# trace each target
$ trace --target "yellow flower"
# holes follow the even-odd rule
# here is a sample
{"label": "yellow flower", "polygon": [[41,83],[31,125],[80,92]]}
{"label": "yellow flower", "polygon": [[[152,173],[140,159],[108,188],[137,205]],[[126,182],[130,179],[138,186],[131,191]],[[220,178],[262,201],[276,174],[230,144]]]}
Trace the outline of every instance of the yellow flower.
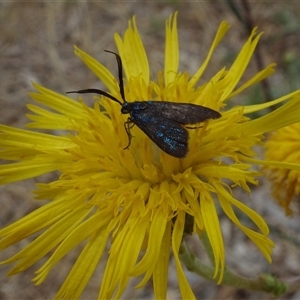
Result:
{"label": "yellow flower", "polygon": [[[60,176],[55,182],[37,184],[36,198],[52,200],[23,218],[1,230],[0,250],[5,248],[33,234],[40,232],[39,236],[21,251],[2,263],[16,263],[9,274],[15,274],[25,270],[50,252],[50,257],[38,271],[34,280],[37,285],[43,282],[54,265],[72,249],[84,241],[85,246],[58,293],[57,298],[75,299],[79,297],[102,257],[107,244],[111,245],[99,295],[100,299],[120,298],[130,278],[143,275],[139,288],[143,286],[152,278],[156,299],[166,299],[170,247],[175,260],[178,279],[182,299],[194,299],[193,294],[185,276],[179,258],[179,248],[185,232],[185,221],[187,217],[193,220],[193,233],[200,236],[205,230],[212,248],[215,265],[214,279],[221,283],[225,266],[225,250],[216,205],[220,206],[226,214],[256,245],[269,262],[273,243],[267,236],[269,231],[265,222],[258,214],[235,198],[230,191],[232,187],[237,186],[250,193],[249,184],[257,184],[258,173],[252,169],[252,163],[265,163],[256,158],[253,146],[260,143],[264,133],[300,121],[299,91],[266,104],[245,107],[241,106],[225,109],[227,101],[245,89],[273,73],[273,63],[242,85],[237,86],[252,56],[261,34],[257,34],[255,28],[230,68],[221,70],[202,86],[197,85],[211,58],[213,52],[229,28],[225,21],[221,24],[204,63],[194,75],[178,72],[179,58],[176,13],[166,21],[166,42],[164,71],[158,73],[157,80],[150,80],[148,60],[133,17],[123,39],[116,33],[115,40],[123,63],[126,77],[125,94],[127,101],[148,100],[194,103],[222,112],[221,118],[204,122],[197,129],[189,129],[189,154],[183,159],[175,158],[162,151],[135,125],[131,130],[134,137],[128,150],[123,149],[129,141],[124,126],[128,115],[121,115],[119,104],[101,96],[91,109],[82,100],[76,101],[35,84],[38,93],[31,93],[31,98],[48,109],[33,105],[27,105],[33,113],[27,116],[33,121],[26,127],[48,130],[59,130],[60,136],[13,128],[1,124],[0,157],[13,162],[0,166],[0,183],[4,184],[37,176],[59,170]],[[104,66],[76,47],[75,52],[106,86],[108,93],[121,101],[118,80]],[[273,112],[253,121],[244,115],[280,102],[290,98],[285,105]],[[248,228],[240,222],[235,213],[236,208],[247,215],[256,226],[255,230]],[[289,165],[300,171],[299,165]]]}
{"label": "yellow flower", "polygon": [[293,200],[299,203],[300,185],[300,175],[299,171],[289,169],[289,164],[286,169],[282,166],[287,163],[295,163],[300,164],[300,151],[299,147],[300,131],[300,123],[296,123],[283,128],[282,128],[271,134],[264,146],[266,150],[265,155],[266,160],[275,161],[280,162],[280,167],[267,165],[263,169],[263,171],[271,182],[272,186],[272,194],[282,208],[284,208],[287,215],[292,215],[292,210],[290,206]]}

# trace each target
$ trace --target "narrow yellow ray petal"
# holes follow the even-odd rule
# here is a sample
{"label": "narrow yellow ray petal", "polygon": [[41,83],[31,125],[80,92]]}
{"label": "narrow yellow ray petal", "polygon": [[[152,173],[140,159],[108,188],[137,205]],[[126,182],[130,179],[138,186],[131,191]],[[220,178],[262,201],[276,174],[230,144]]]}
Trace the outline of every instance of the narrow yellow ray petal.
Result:
{"label": "narrow yellow ray petal", "polygon": [[[39,274],[33,279],[37,285],[44,281],[46,277],[55,264],[65,256],[69,252],[80,243],[94,234],[98,230],[106,227],[111,217],[111,215],[104,214],[100,212],[97,212],[88,219],[83,222],[79,222],[76,227],[72,227],[72,229],[64,240],[62,241],[53,254],[36,273]],[[99,221],[96,226],[95,219]]]}
{"label": "narrow yellow ray petal", "polygon": [[131,276],[136,277],[144,273],[146,273],[143,279],[140,284],[138,284],[136,288],[140,288],[146,284],[151,276],[156,265],[157,261],[159,257],[159,252],[156,250],[161,248],[162,239],[164,235],[167,222],[163,209],[159,209],[156,213],[151,223],[149,234],[148,246],[146,252],[144,256],[134,268],[130,273]]}
{"label": "narrow yellow ray petal", "polygon": [[0,184],[5,184],[22,180],[36,177],[59,169],[60,163],[53,161],[53,159],[48,159],[41,157],[37,159],[33,159],[26,161],[4,165],[0,165]]}
{"label": "narrow yellow ray petal", "polygon": [[[147,227],[147,218],[140,219],[136,218],[125,224],[124,228],[118,235],[111,249],[111,254],[108,260],[106,269],[103,276],[103,280],[99,296],[100,299],[104,299],[111,298],[117,287],[116,295],[113,297],[118,298],[122,294],[129,280],[129,273],[133,268],[137,260]],[[121,244],[121,248],[117,247]],[[118,254],[122,252],[122,255]]]}
{"label": "narrow yellow ray petal", "polygon": [[40,93],[31,92],[29,94],[34,100],[56,111],[69,117],[76,117],[82,113],[82,105],[78,102],[77,102],[70,98],[61,94],[57,93],[38,84],[37,83],[33,83],[34,88]]}
{"label": "narrow yellow ray petal", "polygon": [[27,106],[31,111],[35,113],[36,114],[26,114],[27,118],[33,121],[35,121],[25,125],[27,128],[31,128],[50,129],[62,130],[71,129],[72,122],[69,120],[71,119],[66,116],[61,114],[53,113],[45,109],[43,109],[35,105],[28,104]]}
{"label": "narrow yellow ray petal", "polygon": [[249,80],[240,87],[233,92],[228,96],[228,98],[232,98],[237,95],[241,93],[244,90],[261,81],[270,76],[275,72],[274,68],[276,65],[277,64],[273,63],[269,65],[264,69],[255,75]]}
{"label": "narrow yellow ray petal", "polygon": [[44,232],[36,239],[32,243],[12,257],[11,260],[20,260],[8,274],[11,275],[19,273],[31,266],[37,261],[47,254],[51,250],[58,245],[80,224],[82,220],[87,214],[90,209],[83,209],[81,208],[76,211],[70,212],[64,216],[59,219],[56,223]]}
{"label": "narrow yellow ray petal", "polygon": [[40,133],[22,129],[15,128],[0,124],[0,147],[7,146],[13,146],[17,148],[28,148],[32,149],[33,148],[38,149],[39,145],[44,148],[51,148],[62,149],[67,148],[73,145],[69,138],[61,136],[57,136],[50,134]]}
{"label": "narrow yellow ray petal", "polygon": [[292,163],[281,161],[277,161],[263,160],[259,159],[251,158],[244,156],[240,156],[244,158],[243,159],[256,164],[261,165],[272,166],[280,168],[290,169],[291,170],[300,171],[300,164],[296,163]]}
{"label": "narrow yellow ray petal", "polygon": [[226,21],[223,21],[220,25],[218,29],[218,30],[207,56],[201,66],[198,70],[193,76],[190,81],[191,86],[194,86],[198,81],[201,77],[207,67],[208,64],[211,58],[214,51],[228,30],[229,30],[230,26]]}
{"label": "narrow yellow ray petal", "polygon": [[125,32],[123,40],[121,39],[120,35],[116,33],[114,37],[119,53],[122,59],[124,69],[126,77],[128,80],[132,77],[141,77],[146,85],[149,85],[150,75],[149,66],[147,56],[142,42],[136,25],[136,19],[134,15],[133,17],[128,23],[128,28]]}
{"label": "narrow yellow ray petal", "polygon": [[165,84],[166,86],[170,83],[174,81],[176,75],[178,70],[179,60],[178,34],[177,29],[177,12],[176,12],[170,16],[166,23],[166,31],[165,54],[165,59],[164,74]]}
{"label": "narrow yellow ray petal", "polygon": [[[242,124],[239,126],[238,131],[246,135],[253,135],[253,134],[257,135],[276,130],[278,129],[294,123],[300,122],[300,95],[298,92],[296,96],[288,102],[277,109],[261,117]],[[237,128],[232,128],[231,133],[234,134],[237,130]]]}
{"label": "narrow yellow ray petal", "polygon": [[177,217],[172,235],[172,247],[173,253],[175,260],[176,268],[180,290],[182,298],[183,299],[196,299],[187,280],[182,268],[181,263],[178,256],[180,245],[182,240],[185,220],[185,214],[183,211],[179,211]]}
{"label": "narrow yellow ray petal", "polygon": [[78,299],[86,286],[98,264],[100,260],[105,249],[109,234],[105,228],[102,228],[97,231],[94,234],[88,241],[87,245],[84,248],[60,289],[56,295],[54,299]]}
{"label": "narrow yellow ray petal", "polygon": [[164,213],[162,209],[159,209],[156,213],[151,223],[149,234],[149,244],[146,252],[144,256],[134,268],[131,273],[132,276],[137,276],[143,273],[148,269],[154,267],[159,254],[156,249],[161,247],[162,237],[163,239],[166,223],[167,225],[167,220]]}
{"label": "narrow yellow ray petal", "polygon": [[225,265],[225,252],[223,239],[217,214],[215,204],[214,206],[213,200],[211,196],[207,195],[206,196],[201,194],[200,197],[200,204],[203,221],[205,225],[205,229],[213,251],[215,263],[215,269],[214,278],[219,277],[218,283],[222,282]]}
{"label": "narrow yellow ray petal", "polygon": [[296,91],[291,93],[283,96],[275,100],[266,102],[266,103],[259,104],[247,106],[244,107],[244,110],[245,114],[246,114],[262,110],[264,109],[280,103],[284,101],[289,99],[293,99],[295,97],[300,95],[300,91],[298,90]]}
{"label": "narrow yellow ray petal", "polygon": [[166,299],[167,291],[168,275],[169,259],[170,255],[171,233],[171,222],[170,220],[167,224],[163,239],[162,240],[161,250],[159,252],[159,256],[157,262],[153,271],[153,281],[154,293],[156,297],[156,299]]}
{"label": "narrow yellow ray petal", "polygon": [[[74,53],[84,62],[86,66],[92,70],[93,72],[114,96],[117,96],[119,93],[115,78],[114,77],[110,71],[100,63],[92,57],[80,49],[76,46],[74,46]],[[103,55],[110,55],[104,52],[103,52]]]}
{"label": "narrow yellow ray petal", "polygon": [[66,206],[68,206],[68,202],[64,201],[53,201],[39,208],[8,226],[0,230],[0,236],[3,237],[0,242],[0,250],[4,249],[11,245],[16,243],[29,236],[53,224],[67,214]]}
{"label": "narrow yellow ray petal", "polygon": [[224,78],[224,81],[227,82],[227,87],[223,94],[221,99],[224,100],[228,99],[229,96],[232,92],[241,78],[244,73],[245,70],[248,65],[262,33],[256,35],[256,28],[254,28],[248,40],[242,48],[234,62]]}

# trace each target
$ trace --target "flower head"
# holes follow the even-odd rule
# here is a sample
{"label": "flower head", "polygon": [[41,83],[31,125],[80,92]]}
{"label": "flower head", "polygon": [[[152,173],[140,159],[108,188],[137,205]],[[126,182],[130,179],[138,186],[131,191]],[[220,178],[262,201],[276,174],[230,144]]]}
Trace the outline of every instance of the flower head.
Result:
{"label": "flower head", "polygon": [[[300,175],[299,171],[290,169],[289,167],[289,163],[293,163],[300,164],[299,137],[300,139],[300,123],[296,123],[280,129],[272,133],[264,145],[266,150],[265,155],[266,160],[271,161],[279,162],[279,165],[268,165],[264,166],[263,171],[271,182],[272,186],[272,194],[282,208],[284,208],[287,215],[291,215],[292,213],[291,205],[294,200],[299,202],[300,188]],[[284,168],[285,163],[288,165]]]}
{"label": "flower head", "polygon": [[[81,97],[78,102],[36,84],[37,93],[31,93],[31,98],[49,109],[42,108],[38,105],[27,105],[33,113],[27,116],[33,121],[26,127],[47,130],[60,130],[60,136],[13,128],[1,124],[0,157],[13,162],[0,167],[0,183],[7,183],[34,177],[57,170],[62,175],[56,180],[49,183],[37,184],[36,198],[52,200],[18,221],[1,230],[0,250],[42,230],[40,236],[18,253],[2,263],[16,263],[10,274],[20,273],[50,252],[54,251],[46,262],[38,271],[34,280],[38,285],[45,279],[53,266],[74,247],[85,240],[85,246],[57,295],[57,298],[78,298],[92,275],[104,252],[106,245],[110,244],[109,254],[99,294],[99,299],[120,298],[130,278],[144,275],[138,287],[144,286],[151,277],[156,297],[160,299],[166,298],[168,268],[170,248],[175,259],[180,289],[183,299],[192,299],[194,296],[184,274],[178,255],[181,242],[185,232],[185,223],[187,216],[192,222],[192,232],[199,235],[205,231],[212,248],[215,265],[214,279],[221,283],[225,266],[225,250],[216,205],[220,206],[226,214],[256,245],[269,262],[273,242],[267,237],[269,230],[264,220],[251,209],[233,197],[230,189],[235,185],[251,193],[249,184],[257,184],[258,173],[251,168],[253,163],[260,163],[252,147],[262,141],[263,133],[299,121],[299,92],[285,96],[270,103],[247,107],[240,106],[225,110],[226,101],[274,72],[272,64],[241,85],[237,86],[248,64],[260,37],[254,30],[230,68],[221,70],[206,83],[199,87],[198,83],[210,60],[213,52],[229,28],[225,21],[221,24],[205,61],[194,75],[178,71],[179,55],[176,18],[175,13],[166,21],[166,51],[164,71],[158,73],[157,80],[151,80],[148,60],[133,17],[123,39],[116,33],[115,40],[125,70],[125,96],[128,102],[147,100],[179,102],[201,105],[221,112],[222,118],[206,121],[196,128],[189,130],[189,154],[182,160],[164,153],[136,126],[130,127],[133,137],[129,149],[124,151],[129,139],[123,124],[127,121],[127,115],[121,114],[119,104],[106,97],[98,97],[93,108],[86,106]],[[98,77],[105,85],[109,94],[122,102],[118,81],[104,66],[76,47],[74,52]],[[288,103],[270,114],[255,120],[249,119],[246,114],[291,98]],[[256,229],[249,229],[239,221],[234,209],[239,209],[251,219]],[[285,117],[294,110],[294,118]]]}

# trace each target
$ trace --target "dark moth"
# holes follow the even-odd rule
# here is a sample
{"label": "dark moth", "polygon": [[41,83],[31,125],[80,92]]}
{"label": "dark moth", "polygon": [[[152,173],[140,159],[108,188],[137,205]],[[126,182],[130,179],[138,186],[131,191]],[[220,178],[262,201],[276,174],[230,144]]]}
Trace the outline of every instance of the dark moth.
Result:
{"label": "dark moth", "polygon": [[193,104],[163,101],[154,101],[150,100],[144,101],[126,102],[123,81],[123,70],[121,58],[117,53],[105,50],[107,52],[114,54],[117,60],[118,66],[119,87],[123,103],[108,93],[97,89],[87,89],[67,92],[70,93],[77,93],[81,94],[88,93],[96,93],[104,96],[120,104],[122,114],[128,114],[130,115],[124,125],[129,140],[128,145],[123,149],[128,149],[131,143],[132,135],[130,130],[135,125],[139,127],[156,145],[169,155],[179,158],[184,158],[188,152],[188,138],[189,136],[187,128],[183,125],[191,125],[200,123],[210,119],[216,119],[222,116],[219,112],[203,106]]}

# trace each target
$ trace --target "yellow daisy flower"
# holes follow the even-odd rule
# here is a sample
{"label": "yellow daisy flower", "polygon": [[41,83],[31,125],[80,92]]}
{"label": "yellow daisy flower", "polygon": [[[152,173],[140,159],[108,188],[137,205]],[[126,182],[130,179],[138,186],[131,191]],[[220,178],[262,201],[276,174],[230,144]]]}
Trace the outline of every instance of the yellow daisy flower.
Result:
{"label": "yellow daisy flower", "polygon": [[[204,122],[197,128],[187,130],[189,134],[189,153],[181,160],[162,151],[136,126],[126,127],[133,135],[129,149],[123,150],[129,141],[124,125],[128,116],[120,113],[120,105],[107,97],[99,97],[93,108],[86,106],[81,98],[77,101],[36,84],[37,92],[29,94],[38,103],[50,109],[42,108],[38,105],[27,105],[31,111],[29,128],[59,130],[59,136],[0,125],[0,158],[13,162],[0,166],[0,183],[4,184],[37,176],[57,170],[61,175],[57,180],[49,183],[37,184],[36,198],[52,200],[14,223],[0,230],[0,249],[4,249],[33,234],[40,232],[39,236],[21,251],[2,263],[16,263],[8,275],[16,274],[23,271],[51,252],[50,257],[38,271],[34,280],[37,285],[43,282],[54,265],[72,249],[84,241],[85,246],[57,294],[57,298],[75,299],[79,297],[102,257],[108,243],[109,253],[99,293],[99,299],[120,298],[131,277],[144,276],[137,288],[143,287],[152,277],[155,296],[159,299],[166,299],[170,250],[175,259],[178,280],[182,298],[187,299],[195,298],[185,276],[179,257],[179,251],[183,237],[191,229],[186,226],[186,220],[192,221],[192,232],[200,236],[205,232],[212,249],[215,267],[214,278],[218,283],[222,282],[225,266],[225,250],[216,205],[220,206],[226,214],[256,245],[270,263],[273,243],[268,237],[269,230],[266,223],[258,214],[235,198],[231,192],[231,187],[238,186],[250,193],[249,184],[257,184],[258,173],[251,168],[253,163],[267,163],[256,158],[253,146],[260,143],[264,133],[300,121],[300,91],[265,104],[246,107],[240,106],[225,110],[227,100],[273,73],[273,63],[242,85],[237,86],[252,56],[261,34],[257,34],[255,28],[228,71],[225,67],[203,85],[197,85],[210,60],[215,49],[229,28],[225,21],[221,24],[203,65],[192,75],[178,71],[179,57],[177,30],[177,15],[173,14],[166,22],[166,42],[164,71],[158,73],[157,80],[151,80],[147,57],[136,26],[135,17],[131,20],[123,38],[116,34],[115,40],[125,71],[125,97],[128,102],[143,100],[181,102],[200,105],[221,112],[221,118]],[[104,66],[76,47],[74,52],[98,77],[105,85],[109,94],[122,102],[118,81]],[[275,111],[255,120],[250,119],[245,115],[288,99],[287,103]],[[240,222],[235,213],[236,208],[250,218],[256,226],[256,230],[248,228]],[[299,165],[289,164],[290,168],[300,170]]]}
{"label": "yellow daisy flower", "polygon": [[300,175],[299,171],[281,167],[286,163],[295,163],[300,164],[300,153],[299,149],[300,131],[300,123],[296,123],[283,128],[282,128],[271,134],[264,146],[266,150],[265,155],[266,160],[275,161],[280,162],[280,167],[267,165],[263,169],[263,171],[271,182],[272,186],[272,194],[282,208],[284,208],[287,215],[291,215],[293,211],[291,207],[292,202],[298,201],[298,208],[299,206],[300,182]]}

